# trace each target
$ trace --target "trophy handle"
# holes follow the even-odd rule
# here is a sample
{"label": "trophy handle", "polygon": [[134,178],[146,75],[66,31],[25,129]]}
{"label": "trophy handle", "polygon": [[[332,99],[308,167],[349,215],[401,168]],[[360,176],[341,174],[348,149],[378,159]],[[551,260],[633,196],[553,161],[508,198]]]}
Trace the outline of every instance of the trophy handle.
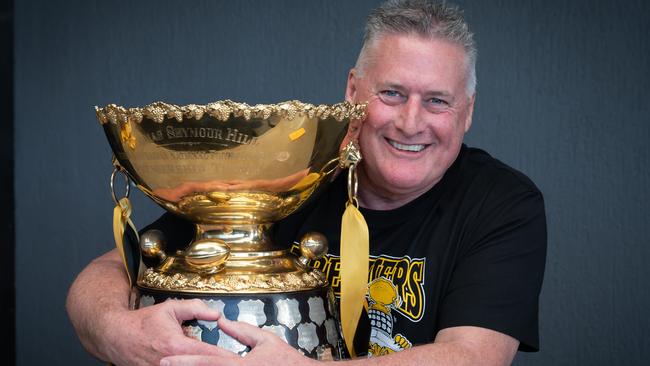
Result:
{"label": "trophy handle", "polygon": [[112,198],[115,204],[119,206],[119,200],[115,191],[115,177],[118,172],[122,174],[125,179],[126,184],[125,185],[125,193],[124,198],[129,198],[130,192],[131,180],[127,174],[119,164],[115,158],[113,158],[114,169],[113,170],[110,179],[110,187]]}
{"label": "trophy handle", "polygon": [[[130,217],[132,210],[131,204],[128,198],[130,191],[130,185],[131,181],[129,177],[120,166],[116,164],[111,175],[110,186],[112,197],[115,203],[113,218],[113,230],[115,243],[123,261],[128,279],[131,286],[135,285],[140,269],[142,268],[138,232]],[[115,190],[115,177],[118,172],[122,173],[126,182],[126,191],[124,198],[118,199]]]}

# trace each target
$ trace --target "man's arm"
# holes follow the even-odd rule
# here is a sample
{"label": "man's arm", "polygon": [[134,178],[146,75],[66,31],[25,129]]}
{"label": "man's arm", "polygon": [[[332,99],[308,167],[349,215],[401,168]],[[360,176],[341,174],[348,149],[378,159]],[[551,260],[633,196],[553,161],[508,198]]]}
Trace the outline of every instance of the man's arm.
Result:
{"label": "man's arm", "polygon": [[[444,329],[439,332],[434,343],[415,347],[404,351],[370,359],[362,358],[346,361],[345,364],[352,366],[394,365],[398,366],[415,365],[457,366],[468,365],[497,366],[510,365],[517,350],[519,342],[510,336],[486,328],[464,326]],[[242,343],[251,346],[252,351],[243,358],[233,353],[223,354],[217,357],[198,355],[188,355],[167,357],[161,360],[160,366],[184,366],[257,365],[261,366],[282,364],[288,366],[307,365],[315,365],[317,362],[302,355],[275,335],[251,325],[222,318],[218,321],[221,329]]]}
{"label": "man's arm", "polygon": [[468,365],[499,366],[510,365],[517,351],[519,343],[516,339],[504,334],[486,328],[463,326],[444,329],[437,334],[434,343],[415,347],[411,349],[381,357],[365,360],[354,360],[350,365],[384,365],[388,364],[397,366],[406,365],[434,365],[438,366],[453,365],[459,366]]}
{"label": "man's arm", "polygon": [[111,323],[112,312],[127,311],[130,291],[124,267],[116,249],[115,249],[93,260],[77,277],[70,288],[66,302],[66,308],[71,322],[85,349],[95,356],[103,360],[109,360],[110,350],[100,346],[104,343],[108,344],[112,342],[103,342],[102,337],[111,335],[102,327],[107,323]]}
{"label": "man's arm", "polygon": [[220,315],[199,300],[174,300],[137,310],[129,310],[129,299],[130,289],[123,264],[116,249],[112,250],[91,262],[79,275],[70,288],[66,303],[67,312],[84,348],[97,358],[119,365],[157,365],[163,356],[188,353],[210,355],[217,355],[224,351],[185,336],[180,325],[184,320],[195,319],[216,320]]}

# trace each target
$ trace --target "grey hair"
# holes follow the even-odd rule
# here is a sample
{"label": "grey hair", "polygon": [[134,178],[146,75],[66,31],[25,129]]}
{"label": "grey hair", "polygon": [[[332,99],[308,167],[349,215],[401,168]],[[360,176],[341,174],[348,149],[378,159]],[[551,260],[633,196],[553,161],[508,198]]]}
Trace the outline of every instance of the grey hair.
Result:
{"label": "grey hair", "polygon": [[382,36],[389,34],[413,34],[432,39],[442,39],[461,46],[465,53],[465,62],[467,79],[466,90],[468,96],[473,96],[476,86],[476,68],[477,50],[473,35],[463,17],[462,12],[458,7],[444,2],[421,0],[388,0],[371,12],[366,23],[362,49],[359,54],[355,68],[362,74],[368,51],[373,43]]}

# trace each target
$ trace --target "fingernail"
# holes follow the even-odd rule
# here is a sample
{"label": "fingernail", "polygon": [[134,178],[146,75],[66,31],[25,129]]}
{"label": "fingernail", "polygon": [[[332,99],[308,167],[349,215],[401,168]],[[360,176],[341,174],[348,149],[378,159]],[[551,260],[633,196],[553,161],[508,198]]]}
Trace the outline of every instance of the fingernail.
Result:
{"label": "fingernail", "polygon": [[169,360],[165,359],[161,359],[160,364],[160,366],[170,366],[171,364],[171,362]]}

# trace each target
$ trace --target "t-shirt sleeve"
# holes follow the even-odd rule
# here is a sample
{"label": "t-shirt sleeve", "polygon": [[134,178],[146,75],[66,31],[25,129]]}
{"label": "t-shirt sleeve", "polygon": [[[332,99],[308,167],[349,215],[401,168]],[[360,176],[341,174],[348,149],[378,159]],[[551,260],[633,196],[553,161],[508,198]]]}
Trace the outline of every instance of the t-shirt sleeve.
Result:
{"label": "t-shirt sleeve", "polygon": [[491,205],[485,203],[465,239],[462,251],[454,269],[448,289],[444,297],[438,319],[439,329],[457,326],[476,326],[491,329],[511,336],[520,341],[519,350],[524,351],[539,351],[538,320],[538,301],[542,283],[546,256],[546,223],[543,199],[541,193],[536,190],[520,190],[516,192],[501,192],[498,198],[485,201],[494,201]]}
{"label": "t-shirt sleeve", "polygon": [[150,230],[158,230],[163,233],[165,250],[168,254],[174,253],[178,250],[185,249],[188,244],[192,241],[195,232],[195,228],[192,223],[168,212],[166,212],[156,220],[142,229],[140,231],[140,235]]}

